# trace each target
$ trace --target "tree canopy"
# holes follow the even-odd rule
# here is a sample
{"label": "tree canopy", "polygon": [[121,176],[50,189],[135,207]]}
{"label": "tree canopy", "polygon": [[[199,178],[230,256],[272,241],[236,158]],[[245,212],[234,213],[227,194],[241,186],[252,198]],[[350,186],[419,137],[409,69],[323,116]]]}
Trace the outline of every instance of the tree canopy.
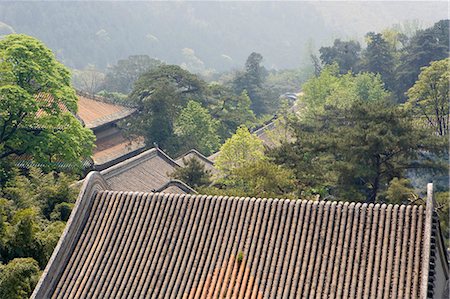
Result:
{"label": "tree canopy", "polygon": [[423,67],[418,79],[414,85],[407,91],[408,99],[406,105],[407,109],[411,110],[415,116],[419,117],[431,127],[433,128],[435,133],[441,136],[448,135],[449,131],[449,90],[450,74],[449,67],[450,59],[446,59],[432,62],[429,67]]}
{"label": "tree canopy", "polygon": [[264,147],[262,141],[255,135],[250,133],[248,129],[244,126],[240,126],[236,131],[236,133],[231,137],[221,146],[219,154],[215,161],[215,166],[222,174],[225,177],[232,175],[233,170],[237,168],[244,167],[248,164],[264,159]]}
{"label": "tree canopy", "polygon": [[250,127],[256,122],[256,118],[250,107],[251,105],[251,101],[246,91],[243,91],[239,96],[234,94],[230,89],[222,85],[212,84],[209,88],[210,93],[214,100],[209,106],[209,108],[213,117],[219,120],[219,125],[218,132],[223,140],[231,136],[240,125],[246,125]]}
{"label": "tree canopy", "polygon": [[380,75],[388,90],[392,91],[394,89],[395,71],[395,62],[394,52],[390,44],[386,41],[381,33],[370,32],[366,34],[367,44],[367,48],[363,51],[362,62],[361,61],[363,71],[375,73]]}
{"label": "tree canopy", "polygon": [[385,200],[383,194],[392,179],[405,177],[407,169],[425,167],[440,167],[437,162],[419,159],[422,152],[438,153],[444,150],[443,144],[424,130],[413,125],[413,121],[409,113],[391,101],[388,93],[383,89],[383,85],[379,76],[366,73],[355,75],[338,75],[336,70],[326,68],[319,77],[305,84],[303,101],[304,109],[297,120],[292,121],[291,125],[295,137],[293,142],[284,144],[272,153],[277,162],[295,170],[300,189],[304,192],[318,193],[325,197],[330,195],[342,199],[367,201],[372,202]]}
{"label": "tree canopy", "polygon": [[142,74],[136,82],[133,91],[130,95],[129,99],[137,107],[137,112],[126,128],[131,135],[140,135],[144,137],[148,145],[156,144],[170,153],[176,152],[177,148],[174,144],[174,123],[182,108],[185,107],[189,100],[195,100],[201,102],[205,101],[205,96],[206,84],[195,75],[174,65],[163,65],[158,68]]}
{"label": "tree canopy", "polygon": [[218,121],[212,118],[207,109],[202,107],[200,103],[191,100],[187,103],[186,107],[181,110],[180,114],[176,119],[174,125],[174,133],[178,138],[178,142],[183,146],[180,146],[186,150],[195,148],[203,154],[208,156],[216,151],[220,144],[220,139],[217,133]]}
{"label": "tree canopy", "polygon": [[170,176],[181,181],[187,184],[192,187],[196,188],[209,185],[211,182],[211,172],[205,169],[205,165],[200,162],[197,158],[193,157],[189,159],[183,158],[183,162],[184,166],[175,170]]}
{"label": "tree canopy", "polygon": [[70,84],[70,72],[56,60],[53,54],[43,43],[29,36],[13,34],[6,37],[0,41],[0,160],[9,158],[13,155],[29,155],[37,162],[44,163],[52,167],[52,163],[60,160],[81,166],[81,159],[90,157],[93,147],[94,135],[90,130],[83,128],[82,124],[73,116],[77,109],[77,98],[73,89]]}
{"label": "tree canopy", "polygon": [[356,72],[359,63],[360,57],[361,47],[359,42],[353,41],[342,41],[339,39],[335,39],[333,46],[329,47],[321,47],[319,50],[320,54],[320,58],[323,64],[328,65],[335,63],[339,64],[339,69],[341,74],[347,73],[349,71]]}
{"label": "tree canopy", "polygon": [[405,94],[409,88],[413,86],[421,71],[421,68],[429,65],[433,61],[445,59],[449,56],[449,28],[450,20],[441,20],[433,25],[433,26],[424,30],[420,30],[413,36],[404,50],[400,58],[400,63],[397,69],[396,92],[398,98],[403,102],[406,98]]}
{"label": "tree canopy", "polygon": [[246,91],[251,101],[251,109],[258,115],[270,112],[271,108],[271,100],[273,100],[274,95],[266,88],[265,84],[268,73],[266,69],[261,65],[263,57],[260,53],[252,52],[247,59],[244,70],[235,77],[233,81],[233,86],[236,94],[240,94],[244,91]]}

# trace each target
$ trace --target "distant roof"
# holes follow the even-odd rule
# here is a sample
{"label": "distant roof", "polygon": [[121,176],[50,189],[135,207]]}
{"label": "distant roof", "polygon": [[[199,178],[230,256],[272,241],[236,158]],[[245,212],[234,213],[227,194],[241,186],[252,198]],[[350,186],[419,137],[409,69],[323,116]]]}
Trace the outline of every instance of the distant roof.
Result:
{"label": "distant roof", "polygon": [[84,122],[87,127],[92,129],[108,123],[116,121],[124,118],[130,115],[134,112],[134,109],[114,104],[108,103],[94,99],[88,98],[86,96],[78,95],[78,115]]}
{"label": "distant roof", "polygon": [[182,194],[186,193],[187,194],[196,194],[197,192],[189,186],[183,182],[178,180],[172,180],[157,189],[151,191],[154,192],[167,193]]}
{"label": "distant roof", "polygon": [[209,171],[214,172],[216,171],[214,167],[214,162],[209,159],[205,156],[196,150],[192,149],[180,156],[176,159],[174,160],[181,166],[185,166],[183,159],[184,160],[188,160],[194,158],[201,162],[204,165],[206,170],[211,170]]}
{"label": "distant roof", "polygon": [[107,191],[107,184],[98,173],[93,172],[87,177],[66,228],[31,298],[134,298],[138,297],[167,298],[179,297],[212,298],[330,298],[430,298],[441,295],[437,291],[442,289],[442,282],[448,280],[448,261],[440,259],[443,247],[433,205],[428,201],[426,208],[422,206],[388,205],[316,201],[245,198],[178,194]]}
{"label": "distant roof", "polygon": [[111,189],[112,190],[150,192],[159,188],[171,180],[170,174],[180,167],[176,162],[159,149],[153,148],[103,170],[101,172]]}
{"label": "distant roof", "polygon": [[96,166],[96,169],[100,170],[124,160],[140,152],[144,149],[145,145],[143,138],[136,138],[131,141],[123,137],[123,135],[119,132],[113,136],[96,141],[96,147],[93,154],[93,159]]}

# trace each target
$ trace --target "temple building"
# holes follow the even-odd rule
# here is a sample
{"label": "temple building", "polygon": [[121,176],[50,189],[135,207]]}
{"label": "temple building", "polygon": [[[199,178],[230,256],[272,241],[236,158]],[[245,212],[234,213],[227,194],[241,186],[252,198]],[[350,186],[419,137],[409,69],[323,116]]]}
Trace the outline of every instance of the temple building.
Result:
{"label": "temple building", "polygon": [[350,202],[291,200],[150,192],[136,189],[139,185],[129,185],[132,178],[123,177],[116,181],[109,181],[106,173],[92,172],[85,179],[78,198],[65,230],[31,298],[265,298],[444,298],[449,277],[447,257],[434,205],[431,185],[426,205],[401,205],[367,204]]}

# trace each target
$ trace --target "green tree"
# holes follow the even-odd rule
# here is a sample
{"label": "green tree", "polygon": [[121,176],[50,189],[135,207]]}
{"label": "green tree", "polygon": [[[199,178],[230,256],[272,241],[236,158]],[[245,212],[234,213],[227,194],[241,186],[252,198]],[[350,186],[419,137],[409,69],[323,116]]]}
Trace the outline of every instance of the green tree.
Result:
{"label": "green tree", "polygon": [[387,202],[391,204],[409,204],[414,202],[419,197],[415,194],[414,189],[408,179],[395,177],[389,182],[389,186],[385,192],[385,197]]}
{"label": "green tree", "polygon": [[362,73],[355,75],[350,73],[342,75],[339,74],[337,64],[332,64],[324,68],[320,75],[309,80],[303,86],[303,95],[301,98],[301,115],[312,116],[322,113],[326,105],[335,105],[341,107],[345,107],[350,105],[355,101],[360,100],[375,101],[387,98],[389,94],[385,89],[380,76],[369,73]]}
{"label": "green tree", "polygon": [[233,82],[233,86],[236,94],[241,94],[245,89],[252,102],[251,107],[254,112],[258,115],[269,112],[270,108],[271,92],[264,86],[267,75],[267,71],[261,64],[263,58],[261,54],[253,52],[247,59],[244,71],[237,75]]}
{"label": "green tree", "polygon": [[222,139],[226,139],[232,135],[241,124],[250,127],[256,122],[256,118],[250,107],[251,105],[251,101],[246,91],[244,91],[238,96],[226,87],[218,84],[213,84],[210,88],[211,95],[214,99],[214,102],[210,104],[211,113],[215,118],[219,120],[219,125],[218,132]]}
{"label": "green tree", "polygon": [[[412,125],[407,113],[387,100],[371,101],[356,100],[349,107],[325,106],[323,113],[319,114],[314,117],[306,118],[300,120],[294,124],[295,142],[285,147],[284,152],[280,155],[281,159],[288,167],[295,167],[299,181],[303,178],[302,173],[312,170],[308,175],[313,188],[319,189],[328,188],[331,194],[341,199],[362,200],[369,202],[375,202],[391,180],[396,177],[403,178],[407,169],[424,167],[427,161],[419,161],[419,155],[422,151],[437,152],[445,150],[434,137],[430,137],[425,131],[417,129]],[[431,163],[426,167],[434,167]]]}
{"label": "green tree", "polygon": [[323,64],[328,65],[335,63],[339,64],[339,70],[341,74],[345,74],[349,71],[355,72],[357,71],[357,67],[360,61],[360,57],[361,47],[359,42],[350,40],[351,41],[342,41],[339,39],[335,39],[333,46],[329,47],[321,47],[319,50],[320,54],[320,58]]}
{"label": "green tree", "polygon": [[55,206],[51,214],[50,215],[50,219],[53,221],[64,221],[64,222],[68,221],[74,205],[73,203],[63,202],[56,205]]}
{"label": "green tree", "polygon": [[31,258],[17,258],[5,265],[0,264],[0,298],[19,299],[29,298],[39,278],[39,268],[36,261]]}
{"label": "green tree", "polygon": [[132,91],[134,82],[139,78],[139,76],[151,70],[155,69],[163,64],[162,62],[156,59],[151,58],[146,55],[134,55],[127,58],[128,59],[119,60],[116,65],[109,67],[106,74],[103,86],[104,89],[109,92],[117,92],[127,94]]}
{"label": "green tree", "polygon": [[449,55],[449,20],[441,20],[433,25],[433,26],[424,30],[420,30],[413,36],[408,44],[405,48],[400,58],[400,63],[396,71],[397,75],[396,80],[396,95],[402,102],[406,99],[405,94],[414,84],[417,80],[422,68],[429,65],[433,61],[441,60],[447,58]]}
{"label": "green tree", "polygon": [[304,85],[304,95],[301,99],[303,109],[298,119],[290,122],[295,142],[282,144],[278,149],[274,149],[270,154],[280,163],[295,171],[299,186],[302,192],[320,193],[323,197],[328,194],[354,200],[366,200],[371,202],[381,199],[381,195],[393,178],[404,178],[406,170],[423,167],[438,169],[439,161],[433,161],[432,156],[424,157],[423,152],[439,153],[445,150],[442,142],[414,125],[408,112],[389,100],[389,94],[385,89],[379,75],[364,73],[355,76],[351,74],[339,75],[334,65],[324,69],[320,76],[312,79]]}
{"label": "green tree", "polygon": [[445,243],[448,247],[450,244],[450,228],[449,224],[450,210],[450,195],[449,191],[444,191],[446,192],[439,192],[435,193],[435,197],[437,205],[437,210],[440,222],[441,229],[443,233],[444,237]]}
{"label": "green tree", "polygon": [[363,71],[371,72],[376,74],[380,74],[382,79],[386,86],[388,90],[392,91],[394,87],[395,72],[395,68],[396,64],[394,52],[391,46],[383,37],[382,33],[376,33],[370,32],[366,34],[367,43],[367,47],[363,53],[362,66]]}
{"label": "green tree", "polygon": [[186,107],[182,109],[180,114],[175,121],[174,126],[174,133],[179,138],[179,142],[183,145],[184,149],[187,150],[194,148],[201,152],[203,154],[208,156],[217,150],[219,146],[219,136],[217,133],[218,121],[213,119],[206,108],[203,108],[200,103],[193,101],[189,101]]}
{"label": "green tree", "polygon": [[54,173],[44,174],[38,170],[32,168],[27,176],[16,174],[0,191],[0,260],[4,263],[18,257],[33,257],[41,267],[45,266],[66,224],[59,220],[67,221],[76,196],[76,191],[69,186],[74,182],[70,178],[62,174],[58,175]]}
{"label": "green tree", "polygon": [[449,131],[449,91],[450,73],[449,68],[450,59],[447,59],[431,62],[430,66],[422,68],[418,81],[407,91],[408,99],[406,104],[406,108],[412,111],[413,114],[418,117],[423,119],[433,130],[437,134],[441,136],[448,135]]}
{"label": "green tree", "polygon": [[267,159],[261,159],[249,163],[244,166],[237,168],[232,171],[232,178],[227,181],[227,188],[231,188],[233,190],[240,190],[245,196],[262,197],[286,197],[295,198],[296,184],[294,172],[280,165],[275,164]]}
{"label": "green tree", "polygon": [[210,171],[206,170],[204,164],[194,157],[188,159],[183,159],[184,166],[174,171],[170,176],[181,181],[192,187],[196,188],[204,186],[208,186],[211,182],[211,176]]}
{"label": "green tree", "polygon": [[39,229],[39,222],[37,209],[29,208],[25,209],[19,210],[14,214],[11,224],[13,228],[12,238],[10,239],[8,245],[9,251],[7,254],[9,260],[15,257],[25,257],[30,256],[35,257],[39,254],[39,250],[38,245],[36,241],[36,234]]}
{"label": "green tree", "polygon": [[130,96],[130,101],[137,107],[137,112],[131,120],[124,128],[127,129],[130,135],[144,136],[147,145],[151,145],[156,144],[170,153],[177,153],[174,137],[174,123],[181,110],[191,98],[204,103],[205,99],[206,83],[196,76],[174,65],[162,65],[156,69],[143,74],[139,78],[136,82],[134,89]]}
{"label": "green tree", "polygon": [[264,152],[264,147],[262,141],[255,135],[250,133],[248,129],[244,126],[240,126],[236,131],[236,133],[223,144],[215,161],[215,166],[219,171],[220,173],[225,179],[233,174],[233,170],[239,168],[244,167],[250,163],[253,163],[265,159]]}
{"label": "green tree", "polygon": [[70,84],[70,75],[68,70],[56,60],[53,54],[43,43],[29,36],[13,34],[6,37],[0,41],[0,161],[15,155],[30,155],[36,162],[45,163],[51,167],[53,162],[60,161],[70,162],[81,167],[81,159],[90,157],[93,147],[94,135],[89,129],[83,128],[80,122],[73,115],[77,109],[77,99],[74,91]]}

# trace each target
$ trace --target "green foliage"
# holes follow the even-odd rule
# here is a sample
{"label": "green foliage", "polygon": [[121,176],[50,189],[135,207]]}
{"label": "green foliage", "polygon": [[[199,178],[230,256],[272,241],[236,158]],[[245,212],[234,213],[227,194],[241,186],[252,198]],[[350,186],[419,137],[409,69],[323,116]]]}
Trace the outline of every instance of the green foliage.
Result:
{"label": "green foliage", "polygon": [[208,186],[211,182],[211,176],[210,171],[205,169],[205,165],[200,162],[197,158],[193,157],[189,159],[183,159],[184,166],[174,171],[170,176],[181,181],[192,187],[196,188],[204,186]]}
{"label": "green foliage", "polygon": [[272,197],[295,198],[296,185],[295,176],[291,170],[276,164],[266,159],[250,163],[244,166],[237,168],[232,171],[232,175],[228,177],[227,183],[227,187],[229,187],[240,190],[247,196],[260,197]]}
{"label": "green foliage", "polygon": [[36,261],[31,258],[18,258],[11,261],[7,265],[0,264],[0,298],[17,299],[22,299],[29,298],[39,278],[39,268]]}
{"label": "green foliage", "polygon": [[439,166],[437,162],[430,159],[419,159],[423,152],[436,153],[445,151],[445,145],[422,129],[414,126],[409,114],[387,99],[388,94],[384,89],[379,77],[369,74],[362,74],[355,76],[348,74],[341,76],[337,75],[336,68],[326,68],[319,77],[313,79],[304,86],[304,111],[300,114],[299,119],[291,124],[294,133],[295,141],[290,144],[284,144],[272,153],[278,162],[295,171],[300,190],[307,193],[314,189],[323,194],[324,192],[341,199],[374,201],[378,200],[383,201],[383,193],[393,178],[404,178],[406,169],[425,167],[433,169]]}
{"label": "green foliage", "polygon": [[245,89],[251,101],[251,109],[258,115],[271,112],[272,106],[271,102],[279,96],[274,94],[273,94],[271,90],[268,90],[265,84],[268,72],[261,64],[263,58],[261,54],[253,52],[247,59],[244,71],[237,74],[232,83],[236,94],[241,94]]}
{"label": "green foliage", "polygon": [[243,252],[241,251],[239,251],[237,256],[236,259],[237,263],[240,264],[242,263],[244,256]]}
{"label": "green foliage", "polygon": [[81,159],[91,156],[95,136],[90,130],[83,128],[81,124],[73,115],[77,110],[75,92],[70,85],[70,73],[63,65],[57,62],[53,54],[43,43],[29,36],[12,34],[6,37],[0,41],[0,161],[15,155],[29,154],[37,162],[47,163],[51,169],[51,163],[60,160],[72,163],[81,167]]}
{"label": "green foliage", "polygon": [[211,95],[215,100],[210,106],[211,113],[215,118],[219,120],[219,125],[218,132],[222,140],[226,139],[232,135],[241,124],[250,127],[256,122],[256,118],[250,107],[251,105],[251,101],[246,91],[244,91],[238,96],[234,94],[228,88],[218,84],[214,84],[209,87]]}
{"label": "green foliage", "polygon": [[215,166],[224,178],[225,178],[233,174],[234,169],[244,167],[249,164],[255,162],[265,159],[264,152],[264,147],[262,141],[255,135],[251,134],[245,126],[240,126],[236,131],[236,133],[224,143],[220,149],[220,152],[215,161]]}
{"label": "green foliage", "polygon": [[392,91],[394,87],[395,69],[396,63],[393,50],[389,43],[384,39],[382,33],[376,33],[370,32],[366,34],[367,43],[367,47],[363,53],[362,66],[363,71],[371,72],[380,75],[388,90]]}
{"label": "green foliage", "polygon": [[359,42],[353,41],[342,41],[339,39],[335,39],[333,46],[329,47],[321,47],[319,50],[320,54],[320,58],[323,64],[328,65],[335,63],[339,64],[339,71],[342,75],[350,71],[354,72],[357,71],[358,64],[359,64],[361,48]]}
{"label": "green foliage", "polygon": [[449,67],[450,59],[447,59],[431,62],[430,66],[422,68],[418,81],[408,90],[407,94],[409,98],[405,106],[416,116],[432,128],[435,133],[441,136],[449,135],[449,90],[450,74]]}
{"label": "green foliage", "polygon": [[5,187],[0,190],[0,260],[5,263],[17,257],[31,257],[38,261],[41,268],[45,266],[64,228],[64,222],[59,222],[67,220],[77,193],[69,187],[73,180],[62,174],[58,176],[54,173],[44,174],[38,170],[32,169],[28,176],[17,175],[7,183]]}
{"label": "green foliage", "polygon": [[445,191],[447,192],[439,192],[435,193],[435,198],[437,205],[437,209],[439,217],[441,230],[443,232],[444,240],[445,238],[445,243],[447,247],[450,245],[450,228],[449,224],[450,214],[450,195],[449,191]]}
{"label": "green foliage", "polygon": [[218,170],[217,181],[221,187],[221,190],[213,187],[200,189],[200,192],[205,192],[213,194],[231,194],[241,196],[270,197],[294,197],[296,189],[295,184],[295,176],[293,172],[288,169],[269,161],[264,154],[264,147],[261,140],[257,136],[250,133],[246,127],[242,126],[237,129],[236,133],[223,144],[215,161],[215,166]]}
{"label": "green foliage", "polygon": [[219,136],[217,133],[218,121],[213,119],[206,108],[203,108],[200,103],[193,101],[189,101],[186,107],[182,109],[180,114],[176,119],[174,125],[174,133],[179,138],[178,142],[183,145],[185,151],[187,150],[195,148],[203,154],[209,156],[217,150],[219,146]]}
{"label": "green foliage", "polygon": [[349,73],[339,76],[337,64],[333,64],[323,69],[319,76],[312,78],[303,85],[303,90],[304,94],[300,99],[302,107],[300,114],[306,117],[314,116],[323,112],[326,106],[331,105],[342,107],[347,107],[356,101],[376,101],[386,99],[390,94],[384,89],[384,85],[379,75],[375,75],[370,73],[363,73],[356,75]]}
{"label": "green foliage", "polygon": [[109,67],[106,74],[103,86],[104,89],[109,92],[116,92],[124,94],[128,94],[132,91],[134,82],[144,73],[155,69],[163,64],[162,62],[156,59],[151,58],[146,55],[134,55],[127,58],[128,59],[119,60],[116,65]]}
{"label": "green foliage", "polygon": [[74,205],[73,203],[63,202],[60,203],[55,205],[54,209],[50,215],[50,219],[53,221],[62,221],[66,222],[69,218]]}
{"label": "green foliage", "polygon": [[66,223],[61,221],[54,221],[56,222],[45,223],[41,227],[43,228],[35,233],[35,239],[37,243],[37,247],[39,248],[39,252],[36,256],[38,262],[41,268],[45,267],[53,252],[53,250],[56,246],[64,230]]}
{"label": "green foliage", "polygon": [[400,64],[397,69],[396,94],[400,101],[405,101],[405,93],[413,86],[419,75],[422,67],[428,66],[431,62],[444,59],[449,56],[449,20],[441,20],[433,25],[432,27],[419,31],[414,35],[401,53]]}
{"label": "green foliage", "polygon": [[404,178],[400,178],[400,179],[396,177],[392,179],[389,183],[389,187],[387,189],[385,193],[386,201],[392,204],[408,204],[412,202],[417,199],[417,195],[415,194],[414,189],[411,184],[409,180]]}
{"label": "green foliage", "polygon": [[139,78],[136,83],[133,91],[130,96],[130,100],[137,108],[137,112],[126,128],[131,135],[139,135],[144,136],[147,145],[152,145],[156,143],[158,146],[170,153],[176,153],[177,149],[174,138],[174,123],[181,110],[191,98],[203,102],[206,85],[203,81],[196,76],[174,65],[162,65],[156,69],[143,74]]}
{"label": "green foliage", "polygon": [[37,209],[31,208],[17,210],[12,217],[11,224],[12,232],[10,238],[7,243],[7,247],[8,251],[1,256],[4,256],[9,260],[16,257],[26,257],[31,255],[34,258],[39,260],[40,254],[36,238],[36,234],[39,229],[38,218],[38,214]]}

